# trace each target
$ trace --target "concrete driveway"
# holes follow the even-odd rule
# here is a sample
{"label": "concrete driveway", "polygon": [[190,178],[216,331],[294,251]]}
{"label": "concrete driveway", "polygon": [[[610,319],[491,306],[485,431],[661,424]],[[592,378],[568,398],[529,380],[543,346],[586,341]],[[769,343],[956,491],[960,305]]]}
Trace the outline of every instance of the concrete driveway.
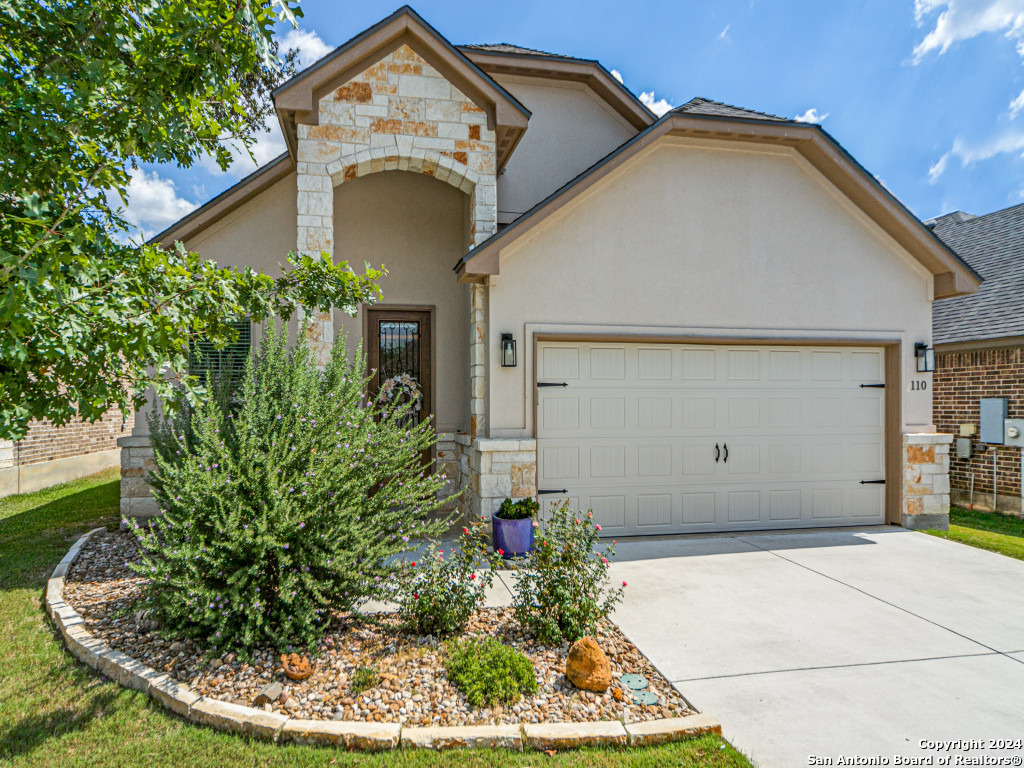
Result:
{"label": "concrete driveway", "polygon": [[[1024,562],[917,533],[891,527],[823,532],[620,541],[612,576],[629,582],[626,598],[613,617],[626,634],[697,708],[721,719],[725,736],[762,768],[839,764],[839,756],[886,757],[890,762],[862,764],[900,765],[894,757],[932,755],[937,766],[943,756],[956,756],[953,748],[921,749],[921,740],[992,739],[1024,740]],[[981,749],[971,751],[969,756],[1024,756],[1024,749]],[[833,763],[815,762],[812,757],[832,758]]]}

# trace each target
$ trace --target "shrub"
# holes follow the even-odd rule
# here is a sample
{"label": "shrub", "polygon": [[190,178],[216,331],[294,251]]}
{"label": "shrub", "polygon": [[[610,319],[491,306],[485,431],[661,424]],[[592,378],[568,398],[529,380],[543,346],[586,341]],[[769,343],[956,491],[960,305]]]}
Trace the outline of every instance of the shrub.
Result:
{"label": "shrub", "polygon": [[258,351],[250,356],[236,398],[214,397],[171,420],[153,419],[150,425],[158,469],[152,478],[153,494],[164,513],[149,530],[135,526],[141,549],[136,571],[150,578],[145,597],[169,631],[244,653],[255,646],[312,647],[325,631],[332,611],[354,609],[363,599],[382,595],[382,586],[396,570],[394,555],[410,550],[409,537],[439,534],[445,522],[426,523],[426,516],[440,506],[437,493],[445,481],[422,467],[422,453],[435,441],[430,423],[409,426],[405,409],[370,407],[366,399],[365,361],[360,351],[349,362],[343,341],[335,345],[326,370],[319,371],[305,343],[288,350],[285,336],[269,328]]}
{"label": "shrub", "polygon": [[393,600],[399,604],[398,612],[408,629],[419,634],[449,635],[464,628],[472,614],[483,602],[486,589],[492,582],[499,557],[488,552],[488,541],[483,522],[474,522],[465,527],[455,546],[446,553],[435,540],[410,563],[394,582]]}
{"label": "shrub", "polygon": [[350,688],[353,694],[358,694],[368,689],[375,687],[380,681],[380,676],[375,667],[369,666],[363,666],[356,669],[353,674]]}
{"label": "shrub", "polygon": [[518,520],[534,517],[539,510],[539,505],[537,501],[531,498],[525,498],[515,501],[507,497],[501,504],[496,514],[500,518],[510,520]]}
{"label": "shrub", "polygon": [[494,706],[500,703],[511,704],[518,700],[523,693],[536,693],[537,685],[533,664],[524,654],[491,638],[485,638],[449,643],[446,664],[446,671],[451,682],[465,694],[470,704],[478,707],[487,704]]}
{"label": "shrub", "polygon": [[598,621],[608,615],[622,596],[622,588],[609,588],[609,559],[614,553],[614,543],[597,552],[600,526],[593,522],[593,512],[575,513],[565,504],[552,508],[552,518],[537,531],[534,548],[517,567],[519,578],[515,588],[513,605],[518,621],[533,630],[540,641],[547,644],[555,644],[565,640],[571,642],[595,632]]}

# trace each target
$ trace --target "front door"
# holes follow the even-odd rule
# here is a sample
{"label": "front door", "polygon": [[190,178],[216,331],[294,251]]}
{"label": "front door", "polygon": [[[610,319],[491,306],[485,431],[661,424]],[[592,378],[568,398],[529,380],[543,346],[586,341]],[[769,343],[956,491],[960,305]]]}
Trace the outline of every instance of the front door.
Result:
{"label": "front door", "polygon": [[376,307],[367,310],[368,323],[366,344],[368,365],[373,374],[370,383],[371,394],[377,398],[382,387],[387,386],[390,380],[393,386],[403,387],[407,377],[411,378],[421,393],[421,408],[414,417],[418,423],[428,419],[432,413],[431,368],[431,312],[423,310],[411,310]]}

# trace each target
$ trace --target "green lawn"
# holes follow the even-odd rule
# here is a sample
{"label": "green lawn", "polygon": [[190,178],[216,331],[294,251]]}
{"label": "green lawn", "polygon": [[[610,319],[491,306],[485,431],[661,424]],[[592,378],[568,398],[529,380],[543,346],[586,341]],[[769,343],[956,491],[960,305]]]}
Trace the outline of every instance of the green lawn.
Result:
{"label": "green lawn", "polygon": [[975,511],[952,507],[950,511],[950,526],[948,532],[927,531],[933,535],[999,553],[1011,557],[1024,560],[1024,518],[997,513]]}
{"label": "green lawn", "polygon": [[336,750],[294,746],[278,747],[193,726],[158,707],[145,695],[119,687],[73,659],[65,651],[43,610],[44,583],[77,536],[90,528],[118,524],[118,472],[114,470],[45,491],[0,500],[0,765],[18,766],[132,766],[187,768],[194,766],[343,766],[394,767],[459,766],[623,766],[727,768],[750,768],[749,762],[718,736],[642,750],[592,750],[562,753],[551,757],[536,753],[517,754],[501,751],[471,751],[445,754],[404,752],[373,755],[348,754]]}

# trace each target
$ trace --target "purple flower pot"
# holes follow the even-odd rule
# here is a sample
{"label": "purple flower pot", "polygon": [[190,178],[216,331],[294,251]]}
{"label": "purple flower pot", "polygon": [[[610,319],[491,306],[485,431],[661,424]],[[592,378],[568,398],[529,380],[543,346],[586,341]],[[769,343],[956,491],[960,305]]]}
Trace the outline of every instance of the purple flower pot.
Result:
{"label": "purple flower pot", "polygon": [[534,538],[533,518],[527,518],[515,520],[504,519],[493,514],[492,518],[493,546],[495,551],[502,550],[504,559],[508,559],[526,554],[533,548]]}

